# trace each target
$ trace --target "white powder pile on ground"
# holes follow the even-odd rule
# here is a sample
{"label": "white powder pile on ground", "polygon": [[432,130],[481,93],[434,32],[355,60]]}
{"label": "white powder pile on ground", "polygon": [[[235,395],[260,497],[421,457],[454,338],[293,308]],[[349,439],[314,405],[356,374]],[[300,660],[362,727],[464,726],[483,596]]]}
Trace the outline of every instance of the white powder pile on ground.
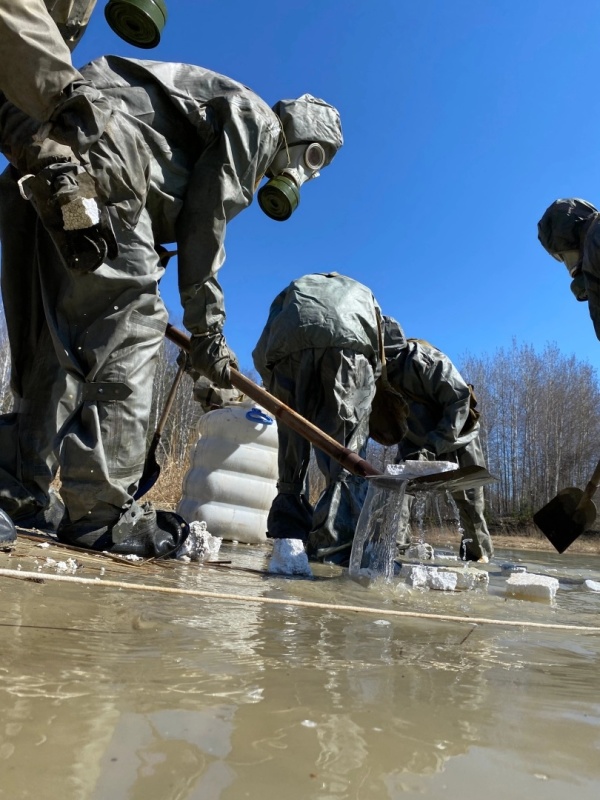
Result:
{"label": "white powder pile on ground", "polygon": [[428,578],[428,584],[430,589],[442,591],[455,591],[457,587],[457,575],[446,571],[435,570],[437,571],[430,571]]}
{"label": "white powder pile on ground", "polygon": [[548,576],[525,573],[514,573],[506,580],[506,592],[508,596],[523,599],[543,601],[549,601],[553,600],[559,587],[559,583],[558,579]]}
{"label": "white powder pile on ground", "polygon": [[178,560],[203,562],[216,558],[219,552],[222,542],[222,538],[214,536],[208,532],[206,521],[194,521],[190,523],[190,532],[187,538],[177,556]]}
{"label": "white powder pile on ground", "polygon": [[485,570],[481,570],[470,567],[440,567],[420,565],[407,565],[402,567],[402,575],[405,575],[407,585],[413,588],[428,589],[443,591],[465,591],[479,589],[486,589],[489,584],[489,575]]}
{"label": "white powder pile on ground", "polygon": [[38,571],[41,571],[42,567],[53,568],[57,573],[74,574],[79,566],[76,560],[72,558],[70,558],[65,561],[58,561],[47,556],[42,565],[38,567]]}

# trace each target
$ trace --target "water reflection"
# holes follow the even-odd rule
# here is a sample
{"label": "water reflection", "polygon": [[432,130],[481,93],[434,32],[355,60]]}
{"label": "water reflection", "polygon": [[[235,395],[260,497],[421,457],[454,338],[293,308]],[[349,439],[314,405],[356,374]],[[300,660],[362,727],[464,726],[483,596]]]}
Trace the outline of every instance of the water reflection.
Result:
{"label": "water reflection", "polygon": [[[395,798],[409,790],[432,797],[439,788],[436,776],[447,773],[450,763],[459,756],[467,773],[499,760],[511,760],[513,791],[539,798],[547,784],[530,785],[533,775],[542,774],[565,786],[577,778],[578,799],[597,795],[600,716],[598,671],[599,637],[381,617],[327,610],[153,595],[1,580],[0,674],[0,798],[162,798],[224,800],[286,796],[286,800],[305,798]],[[160,573],[160,583],[250,594],[371,605],[423,603],[454,613],[461,607],[498,611],[508,604],[500,597],[397,596],[390,589],[373,592],[343,579],[303,582],[187,568]],[[570,609],[531,609],[541,620],[577,613],[577,595],[589,603],[589,596],[574,590],[569,595]],[[504,797],[506,787],[497,782],[485,786],[488,797]],[[467,798],[481,792],[480,780],[461,789]],[[261,553],[248,553],[248,560],[260,567]],[[488,751],[496,757],[488,763],[481,755]]]}

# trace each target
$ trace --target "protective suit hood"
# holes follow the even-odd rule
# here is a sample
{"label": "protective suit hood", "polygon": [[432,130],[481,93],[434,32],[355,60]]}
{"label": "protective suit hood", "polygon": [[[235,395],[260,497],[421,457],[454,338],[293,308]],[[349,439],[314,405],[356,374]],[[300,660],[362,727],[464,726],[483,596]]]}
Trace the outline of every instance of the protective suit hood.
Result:
{"label": "protective suit hood", "polygon": [[315,142],[322,145],[326,154],[325,166],[329,164],[343,143],[340,115],[337,109],[324,101],[309,94],[305,94],[296,99],[287,99],[279,101],[271,108],[281,121],[283,131],[288,147],[301,143],[310,143]]}
{"label": "protective suit hood", "polygon": [[598,212],[596,208],[585,200],[574,198],[568,199],[559,199],[553,202],[546,210],[538,223],[538,239],[547,252],[553,255],[567,251],[581,249],[580,232],[582,225]]}
{"label": "protective suit hood", "polygon": [[288,220],[300,203],[300,187],[306,182],[319,176],[320,170],[329,164],[343,143],[340,119],[337,109],[312,95],[306,94],[294,100],[280,100],[272,109],[281,122],[281,133],[278,150],[271,162],[266,173],[270,180],[258,191],[258,202],[264,213],[272,219],[282,221]]}
{"label": "protective suit hood", "polygon": [[406,336],[402,327],[395,318],[387,315],[382,315],[382,331],[385,357],[388,363],[397,362],[408,352]]}

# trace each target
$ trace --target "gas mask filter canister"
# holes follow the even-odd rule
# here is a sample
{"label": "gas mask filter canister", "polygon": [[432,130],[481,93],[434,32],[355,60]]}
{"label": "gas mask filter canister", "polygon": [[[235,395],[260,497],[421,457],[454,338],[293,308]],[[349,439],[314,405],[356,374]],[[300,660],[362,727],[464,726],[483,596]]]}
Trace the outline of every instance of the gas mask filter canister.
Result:
{"label": "gas mask filter canister", "polygon": [[580,271],[582,258],[580,250],[568,250],[553,254],[556,259],[564,264],[568,271],[570,276],[573,277]]}
{"label": "gas mask filter canister", "polygon": [[583,274],[580,273],[573,279],[570,285],[570,288],[575,297],[578,301],[583,302],[587,301],[588,299],[587,291]]}
{"label": "gas mask filter canister", "polygon": [[112,30],[121,38],[130,44],[145,49],[153,48],[159,44],[161,33],[167,21],[167,12],[164,0],[109,0],[105,8],[105,17]]}
{"label": "gas mask filter canister", "polygon": [[318,170],[324,166],[326,159],[325,149],[318,142],[307,144],[297,144],[280,150],[271,164],[267,173],[270,179],[258,192],[258,202],[264,213],[271,218],[278,221],[284,221],[288,219],[299,205],[300,197],[300,186],[307,181],[319,176]]}
{"label": "gas mask filter canister", "polygon": [[551,253],[554,258],[564,264],[572,279],[570,286],[571,291],[578,301],[583,302],[588,301],[587,291],[584,277],[582,273],[582,259],[580,250],[568,250],[557,253]]}

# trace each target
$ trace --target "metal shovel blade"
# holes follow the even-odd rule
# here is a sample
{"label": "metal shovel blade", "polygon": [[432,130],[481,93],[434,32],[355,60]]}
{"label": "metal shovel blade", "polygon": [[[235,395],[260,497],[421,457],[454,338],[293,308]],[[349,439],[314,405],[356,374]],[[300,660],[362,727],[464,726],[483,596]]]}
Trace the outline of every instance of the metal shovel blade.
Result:
{"label": "metal shovel blade", "polygon": [[496,477],[492,475],[483,466],[471,465],[444,473],[423,476],[409,482],[408,491],[418,491],[422,489],[443,489],[451,492],[460,491],[481,487],[499,481]]}
{"label": "metal shovel blade", "polygon": [[580,488],[571,487],[562,490],[548,503],[534,514],[533,521],[559,553],[563,553],[596,519],[597,511],[595,504],[591,499],[581,503],[584,493]]}
{"label": "metal shovel blade", "polygon": [[[480,466],[472,465],[453,470],[426,475],[411,479],[407,483],[407,492],[438,489],[452,492],[459,491],[464,491],[497,482],[497,478],[490,474],[487,469]],[[406,479],[401,476],[382,474],[383,475],[366,478],[379,486],[393,490],[398,490]]]}

